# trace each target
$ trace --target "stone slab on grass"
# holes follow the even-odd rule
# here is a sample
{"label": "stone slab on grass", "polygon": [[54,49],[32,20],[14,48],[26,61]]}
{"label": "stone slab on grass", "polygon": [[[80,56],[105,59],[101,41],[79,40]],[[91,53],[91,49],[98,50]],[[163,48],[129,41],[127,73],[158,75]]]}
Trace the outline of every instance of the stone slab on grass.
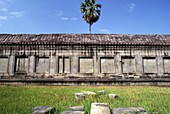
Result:
{"label": "stone slab on grass", "polygon": [[118,97],[118,95],[116,94],[109,94],[109,98],[112,99],[117,99]]}
{"label": "stone slab on grass", "polygon": [[83,93],[75,93],[75,97],[77,100],[81,99],[85,99],[86,95]]}
{"label": "stone slab on grass", "polygon": [[106,94],[106,90],[102,90],[97,92],[99,95],[103,95]]}
{"label": "stone slab on grass", "polygon": [[110,114],[110,109],[107,103],[92,103],[91,106],[90,114]]}
{"label": "stone slab on grass", "polygon": [[95,96],[97,94],[95,92],[89,91],[84,91],[82,92],[86,95],[90,95]]}
{"label": "stone slab on grass", "polygon": [[84,111],[84,106],[71,106],[73,107],[69,107],[68,110],[73,111]]}
{"label": "stone slab on grass", "polygon": [[32,114],[54,114],[56,111],[57,110],[53,107],[45,106],[38,106],[32,109]]}
{"label": "stone slab on grass", "polygon": [[146,110],[144,108],[138,107],[132,107],[128,108],[114,108],[112,111],[113,114],[147,114]]}
{"label": "stone slab on grass", "polygon": [[60,114],[85,114],[85,112],[83,111],[65,111]]}

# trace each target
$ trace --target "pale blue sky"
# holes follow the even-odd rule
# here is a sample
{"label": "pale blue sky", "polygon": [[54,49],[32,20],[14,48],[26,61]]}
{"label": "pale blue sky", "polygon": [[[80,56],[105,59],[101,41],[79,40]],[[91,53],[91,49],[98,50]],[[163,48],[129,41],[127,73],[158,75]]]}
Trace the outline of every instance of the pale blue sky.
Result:
{"label": "pale blue sky", "polygon": [[[83,0],[0,0],[0,33],[12,33],[16,34],[21,33],[37,34],[44,33],[73,33],[77,34],[85,33],[89,33],[88,28],[88,24],[82,19],[82,15],[80,12],[80,3],[85,1]],[[101,16],[99,21],[92,26],[92,33],[111,34],[170,34],[170,0],[97,0],[97,3],[102,3]]]}

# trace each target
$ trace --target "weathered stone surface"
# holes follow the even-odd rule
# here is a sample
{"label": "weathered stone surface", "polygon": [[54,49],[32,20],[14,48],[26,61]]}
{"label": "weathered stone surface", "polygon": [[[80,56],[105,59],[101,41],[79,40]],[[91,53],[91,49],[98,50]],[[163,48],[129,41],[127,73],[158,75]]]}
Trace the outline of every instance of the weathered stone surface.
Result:
{"label": "weathered stone surface", "polygon": [[36,72],[39,73],[44,73],[42,74],[46,73],[49,73],[49,65],[50,61],[49,63],[49,58],[36,58]]}
{"label": "weathered stone surface", "polygon": [[132,107],[128,108],[114,108],[112,111],[113,114],[147,114],[146,110],[144,108],[138,107]]}
{"label": "weathered stone surface", "polygon": [[83,93],[86,95],[90,95],[95,96],[97,94],[95,92],[89,91],[84,91]]}
{"label": "weathered stone surface", "polygon": [[75,97],[78,101],[79,99],[83,99],[87,96],[83,93],[75,93]]}
{"label": "weathered stone surface", "polygon": [[85,112],[83,111],[65,111],[60,114],[85,114]]}
{"label": "weathered stone surface", "polygon": [[106,90],[102,90],[97,92],[99,95],[103,95],[106,94]]}
{"label": "weathered stone surface", "polygon": [[119,97],[118,96],[117,94],[109,94],[109,98],[111,99],[115,99]]}
{"label": "weathered stone surface", "polygon": [[69,107],[68,110],[75,111],[84,111],[84,106],[72,106],[74,107]]}
{"label": "weathered stone surface", "polygon": [[115,62],[114,58],[101,58],[101,73],[115,73],[115,65],[114,60]]}
{"label": "weathered stone surface", "polygon": [[79,64],[80,67],[80,73],[93,73],[93,59],[91,58],[80,58],[79,61],[80,66]]}
{"label": "weathered stone surface", "polygon": [[144,63],[144,73],[157,73],[157,63],[156,58],[145,58],[143,59]]}
{"label": "weathered stone surface", "polygon": [[56,110],[54,107],[44,106],[38,106],[34,108],[33,109],[33,113],[31,114],[48,114],[46,113],[50,114],[54,114]]}
{"label": "weathered stone surface", "polygon": [[92,103],[91,106],[90,114],[110,114],[110,110],[108,104],[106,103]]}
{"label": "weathered stone surface", "polygon": [[0,73],[7,73],[8,67],[8,58],[0,58]]}
{"label": "weathered stone surface", "polygon": [[134,73],[135,71],[135,59],[132,57],[125,57],[127,58],[122,58],[122,61],[123,73]]}

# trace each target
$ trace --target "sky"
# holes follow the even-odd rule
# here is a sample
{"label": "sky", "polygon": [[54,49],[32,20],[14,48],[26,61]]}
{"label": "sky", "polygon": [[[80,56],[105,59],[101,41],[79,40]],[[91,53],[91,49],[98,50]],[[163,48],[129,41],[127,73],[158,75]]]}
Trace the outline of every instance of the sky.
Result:
{"label": "sky", "polygon": [[[80,4],[85,0],[0,0],[0,34],[6,33],[7,34],[49,34],[53,33],[54,34],[78,34],[89,33],[88,25],[82,18],[83,14],[80,11]],[[101,14],[100,18],[97,22],[93,24],[92,29],[92,34],[170,34],[170,0],[97,0],[97,4],[98,3],[102,4]]]}

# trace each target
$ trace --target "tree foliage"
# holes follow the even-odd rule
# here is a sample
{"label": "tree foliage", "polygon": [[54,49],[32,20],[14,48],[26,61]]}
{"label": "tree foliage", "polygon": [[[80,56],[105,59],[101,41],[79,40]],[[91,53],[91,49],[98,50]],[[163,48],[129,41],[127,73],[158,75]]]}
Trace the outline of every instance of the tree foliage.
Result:
{"label": "tree foliage", "polygon": [[85,0],[82,4],[81,2],[80,9],[81,13],[84,13],[82,18],[89,24],[89,30],[91,34],[91,27],[93,24],[93,23],[97,22],[100,16],[101,12],[101,10],[100,10],[102,6],[101,4],[96,4],[96,0]]}

